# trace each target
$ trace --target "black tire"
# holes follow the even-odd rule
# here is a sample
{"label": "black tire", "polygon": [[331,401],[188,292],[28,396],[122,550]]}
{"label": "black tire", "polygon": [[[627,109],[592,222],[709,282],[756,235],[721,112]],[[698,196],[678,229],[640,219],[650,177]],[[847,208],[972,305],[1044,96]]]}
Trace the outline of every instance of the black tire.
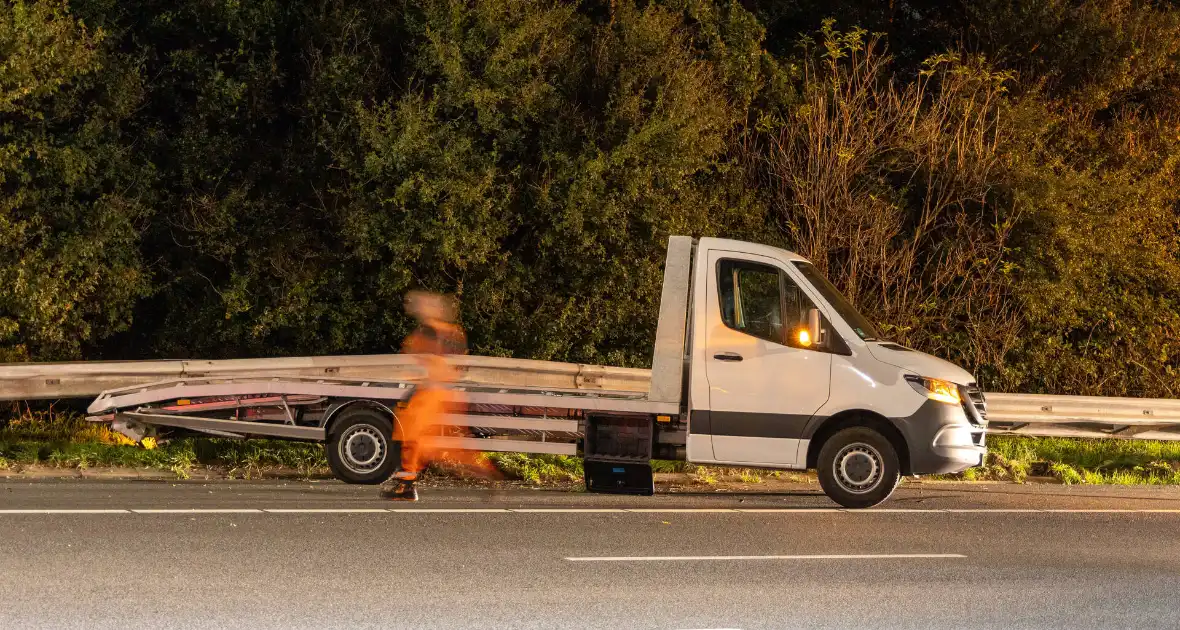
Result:
{"label": "black tire", "polygon": [[819,482],[826,495],[841,506],[849,508],[866,508],[874,506],[888,499],[900,481],[901,475],[899,458],[893,444],[879,432],[867,427],[851,427],[839,431],[826,440],[820,451],[817,463]]}
{"label": "black tire", "polygon": [[328,440],[325,447],[329,466],[336,478],[351,484],[379,484],[390,477],[400,464],[400,444],[392,439],[392,418],[379,410],[363,408],[345,409],[331,424]]}

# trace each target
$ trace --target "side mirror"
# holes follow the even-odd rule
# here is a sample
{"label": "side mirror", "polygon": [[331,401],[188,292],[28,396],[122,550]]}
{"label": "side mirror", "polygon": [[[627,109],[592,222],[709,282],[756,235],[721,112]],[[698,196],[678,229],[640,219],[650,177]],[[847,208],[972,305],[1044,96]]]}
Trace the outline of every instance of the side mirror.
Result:
{"label": "side mirror", "polygon": [[819,345],[823,343],[821,336],[822,331],[821,326],[821,317],[818,308],[809,308],[807,314],[807,329],[810,336],[811,344],[815,345]]}
{"label": "side mirror", "polygon": [[806,326],[797,328],[791,332],[792,338],[788,340],[787,345],[804,348],[822,345],[824,340],[820,338],[822,331],[821,323],[822,321],[818,309],[811,308],[807,310],[806,319]]}

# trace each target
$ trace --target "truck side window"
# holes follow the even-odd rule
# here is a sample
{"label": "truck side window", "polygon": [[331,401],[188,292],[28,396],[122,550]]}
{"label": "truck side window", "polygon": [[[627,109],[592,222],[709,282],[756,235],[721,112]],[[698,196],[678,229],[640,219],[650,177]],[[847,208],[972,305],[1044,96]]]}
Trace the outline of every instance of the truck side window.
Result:
{"label": "truck side window", "polygon": [[718,283],[723,323],[733,329],[763,339],[782,344],[784,340],[780,271],[773,267],[744,261],[721,260],[718,267]]}
{"label": "truck side window", "polygon": [[[799,348],[821,350],[818,341],[810,338],[800,339],[799,333],[808,329],[808,311],[815,307],[809,297],[786,275],[772,266],[737,260],[720,260],[718,268],[718,282],[722,319],[726,326],[744,333],[773,342]],[[827,319],[822,318],[822,328],[828,329]]]}

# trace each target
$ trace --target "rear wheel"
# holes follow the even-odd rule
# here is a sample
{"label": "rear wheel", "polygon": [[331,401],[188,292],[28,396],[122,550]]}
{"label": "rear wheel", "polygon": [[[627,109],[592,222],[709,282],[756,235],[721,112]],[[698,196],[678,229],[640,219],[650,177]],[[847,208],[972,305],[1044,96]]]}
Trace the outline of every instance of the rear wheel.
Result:
{"label": "rear wheel", "polygon": [[888,499],[900,481],[900,465],[897,453],[891,442],[879,432],[867,427],[852,427],[841,430],[830,437],[821,448],[817,462],[819,482],[825,493],[838,504],[850,508],[867,508],[878,504]]}
{"label": "rear wheel", "polygon": [[331,426],[326,448],[329,467],[337,478],[350,484],[378,484],[389,478],[400,464],[400,444],[392,439],[392,421],[388,415],[369,408],[345,409]]}

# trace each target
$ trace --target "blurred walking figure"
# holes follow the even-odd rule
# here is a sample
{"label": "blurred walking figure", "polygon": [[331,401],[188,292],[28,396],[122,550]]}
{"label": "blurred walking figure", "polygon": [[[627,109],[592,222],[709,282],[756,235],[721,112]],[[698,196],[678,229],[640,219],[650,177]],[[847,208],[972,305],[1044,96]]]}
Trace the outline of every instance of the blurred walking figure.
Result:
{"label": "blurred walking figure", "polygon": [[381,496],[388,499],[413,501],[418,499],[415,483],[430,458],[429,448],[424,448],[423,439],[442,414],[451,411],[452,404],[448,404],[446,384],[457,380],[457,374],[444,355],[466,354],[466,338],[462,329],[456,324],[457,310],[455,301],[449,297],[421,291],[412,291],[406,295],[405,306],[407,313],[418,321],[418,328],[404,340],[402,352],[415,355],[425,370],[425,377],[415,388],[405,408],[398,414],[393,438],[401,443],[401,468],[381,487]]}

